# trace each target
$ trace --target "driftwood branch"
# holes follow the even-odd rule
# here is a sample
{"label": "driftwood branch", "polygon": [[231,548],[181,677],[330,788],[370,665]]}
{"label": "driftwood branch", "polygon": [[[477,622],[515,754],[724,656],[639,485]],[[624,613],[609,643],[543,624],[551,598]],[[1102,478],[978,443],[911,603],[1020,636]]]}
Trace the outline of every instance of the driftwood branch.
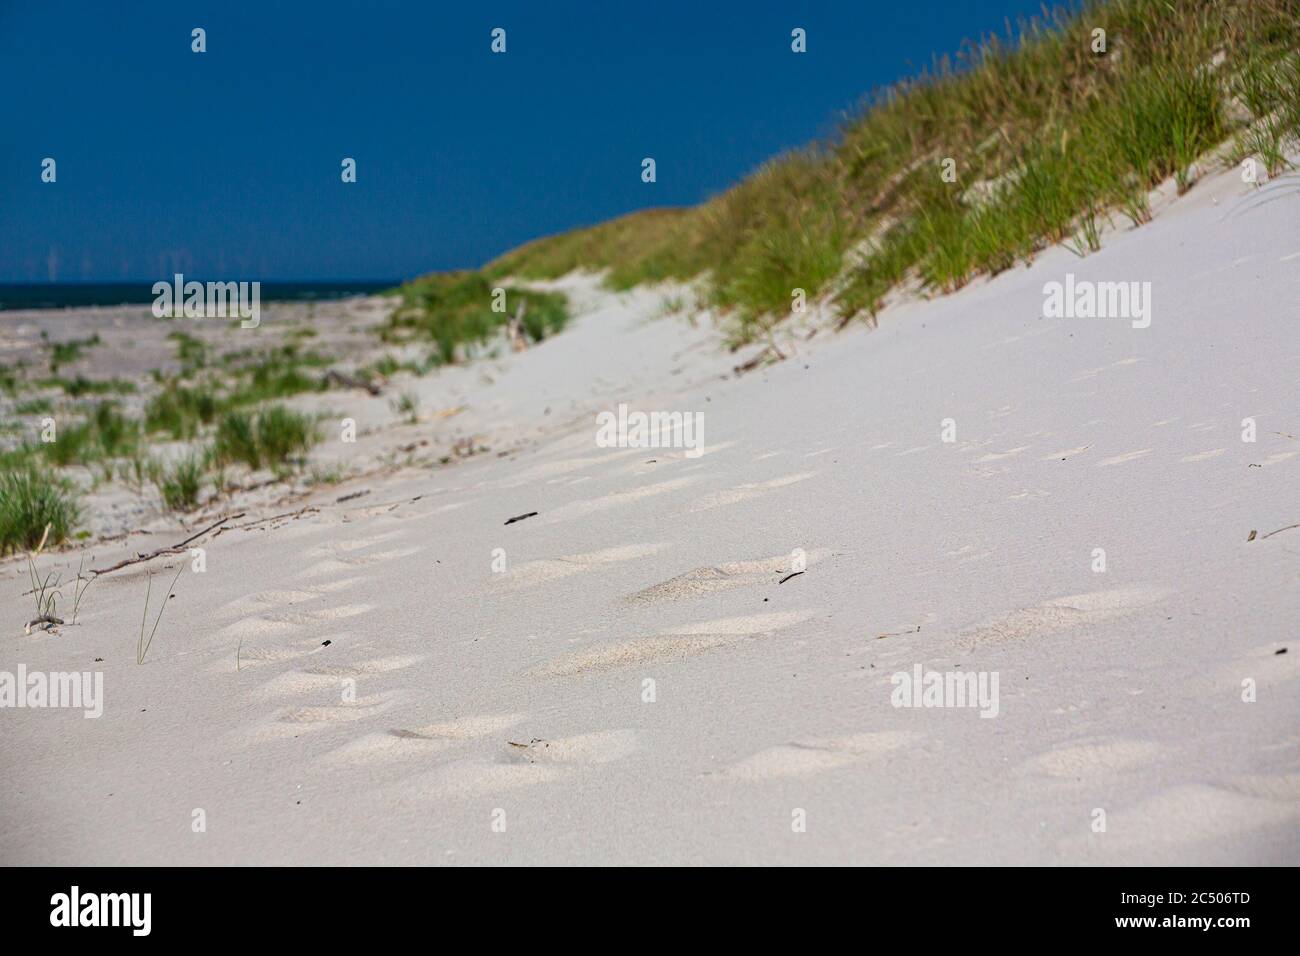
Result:
{"label": "driftwood branch", "polygon": [[225,517],[173,546],[158,549],[146,554],[139,554],[135,557],[126,559],[106,568],[100,569],[91,569],[90,573],[96,575],[104,574],[131,565],[148,561],[160,556],[177,554],[184,550],[187,546],[202,536],[228,522],[245,516],[245,511],[235,515]]}
{"label": "driftwood branch", "polygon": [[[288,518],[296,518],[304,515],[319,512],[318,507],[308,506],[295,511],[282,513],[271,516],[256,519],[253,521],[242,524],[220,529],[218,535],[222,532],[232,530],[244,530]],[[243,517],[243,513],[239,514],[228,520],[234,520],[234,518]]]}
{"label": "driftwood branch", "polygon": [[765,346],[749,360],[733,367],[733,373],[738,376],[757,368],[763,364],[780,360],[783,356],[769,344]]}

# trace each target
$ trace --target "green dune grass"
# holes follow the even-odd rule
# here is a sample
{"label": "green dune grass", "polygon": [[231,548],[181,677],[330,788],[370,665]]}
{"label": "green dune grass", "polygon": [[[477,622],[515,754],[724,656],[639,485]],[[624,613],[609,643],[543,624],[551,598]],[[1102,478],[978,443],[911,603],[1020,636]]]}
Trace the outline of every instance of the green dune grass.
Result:
{"label": "green dune grass", "polygon": [[[735,317],[737,338],[744,342],[789,314],[794,288],[811,297],[831,293],[843,318],[875,315],[888,291],[911,279],[936,292],[954,291],[979,274],[997,273],[1059,242],[1083,254],[1098,247],[1100,226],[1114,217],[1138,225],[1149,219],[1147,192],[1171,176],[1184,191],[1212,164],[1206,155],[1227,143],[1216,162],[1237,162],[1254,154],[1276,174],[1300,131],[1300,5],[1290,0],[1114,0],[1020,24],[1014,41],[990,38],[890,89],[879,92],[827,142],[776,158],[741,183],[696,208],[650,210],[529,243],[488,264],[482,272],[493,280],[554,278],[576,269],[606,270],[605,283],[615,290],[658,280],[703,278],[708,302]],[[1105,52],[1099,50],[1097,30],[1105,30]]]}
{"label": "green dune grass", "polygon": [[528,340],[537,342],[561,330],[568,320],[566,297],[560,294],[502,285],[492,281],[486,272],[462,271],[429,275],[400,286],[401,304],[393,313],[382,333],[389,342],[426,341],[433,346],[428,362],[430,366],[455,364],[498,335],[501,329],[512,317],[521,316],[521,334]]}
{"label": "green dune grass", "polygon": [[55,546],[69,537],[81,516],[81,509],[74,492],[66,481],[38,466],[30,465],[0,470],[0,556],[13,551],[34,550],[48,531],[47,543]]}

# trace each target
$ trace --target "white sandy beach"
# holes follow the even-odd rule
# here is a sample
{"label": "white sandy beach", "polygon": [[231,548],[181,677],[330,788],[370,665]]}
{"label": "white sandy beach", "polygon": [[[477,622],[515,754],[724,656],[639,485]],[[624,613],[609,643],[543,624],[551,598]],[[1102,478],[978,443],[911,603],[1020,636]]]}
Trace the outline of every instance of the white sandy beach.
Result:
{"label": "white sandy beach", "polygon": [[[1081,259],[1063,248],[950,296],[888,307],[877,329],[822,330],[786,361],[739,376],[710,323],[661,313],[670,288],[611,294],[591,276],[560,280],[579,310],[568,331],[528,351],[415,379],[424,420],[399,426],[385,396],[329,393],[296,401],[356,418],[363,436],[351,447],[331,436],[314,454],[321,461],[373,459],[426,439],[434,458],[460,438],[492,449],[443,466],[403,461],[288,503],[268,492],[130,537],[44,555],[39,566],[74,574],[83,553],[98,567],[181,540],[224,515],[247,511],[232,530],[205,537],[206,573],[183,572],[144,665],[135,661],[148,570],[156,601],[182,560],[170,556],[104,575],[89,588],[76,625],[26,636],[28,571],[15,557],[0,565],[5,625],[0,671],[103,671],[103,716],[27,707],[0,712],[0,864],[1300,864],[1300,527],[1300,475],[1300,194],[1281,190],[1267,203],[1228,171],[1164,206],[1149,226],[1110,233],[1101,251]],[[1069,273],[1081,280],[1151,281],[1151,321],[1043,318],[1043,285]],[[622,403],[635,409],[704,413],[704,451],[598,447],[595,416]],[[998,674],[998,710],[893,707],[891,675],[914,670]],[[796,548],[807,554],[807,572],[785,580]],[[1242,441],[1244,418],[1256,420],[1257,441]]]}

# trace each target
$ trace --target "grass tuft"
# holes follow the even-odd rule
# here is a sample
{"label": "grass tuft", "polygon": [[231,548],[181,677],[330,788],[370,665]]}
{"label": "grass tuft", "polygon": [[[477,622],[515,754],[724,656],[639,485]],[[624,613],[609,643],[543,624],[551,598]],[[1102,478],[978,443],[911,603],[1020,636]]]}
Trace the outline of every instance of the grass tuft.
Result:
{"label": "grass tuft", "polygon": [[[433,343],[432,365],[451,365],[470,357],[481,347],[500,334],[501,328],[522,312],[521,331],[527,341],[538,342],[560,331],[568,321],[566,297],[558,293],[541,292],[523,288],[494,286],[484,272],[451,272],[422,277],[399,288],[403,304],[394,311],[382,333],[386,341],[398,342],[422,339]],[[502,288],[502,296],[495,293],[495,288]]]}
{"label": "grass tuft", "polygon": [[200,494],[205,476],[205,462],[203,456],[191,452],[169,467],[161,466],[153,480],[167,508],[174,511],[191,511],[198,507]]}
{"label": "grass tuft", "polygon": [[319,441],[319,432],[312,417],[292,410],[284,406],[277,405],[265,408],[255,415],[246,411],[229,411],[219,420],[213,446],[213,457],[216,464],[243,463],[253,470],[265,467],[281,470]]}
{"label": "grass tuft", "polygon": [[81,511],[74,494],[67,483],[55,475],[33,466],[0,472],[0,554],[21,550],[33,551],[40,544],[48,529],[47,545],[57,545],[68,539],[81,516]]}

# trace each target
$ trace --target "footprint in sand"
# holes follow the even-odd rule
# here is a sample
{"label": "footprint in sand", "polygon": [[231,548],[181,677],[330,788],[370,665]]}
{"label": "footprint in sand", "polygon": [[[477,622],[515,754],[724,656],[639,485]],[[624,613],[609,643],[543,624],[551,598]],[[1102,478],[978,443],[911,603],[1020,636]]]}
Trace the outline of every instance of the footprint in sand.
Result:
{"label": "footprint in sand", "polygon": [[506,742],[496,759],[478,757],[459,760],[417,778],[408,785],[421,792],[447,796],[475,796],[556,781],[580,772],[582,768],[607,763],[624,758],[637,748],[635,732],[630,730],[610,730],[553,740],[529,737]]}
{"label": "footprint in sand", "polygon": [[1270,455],[1261,462],[1261,467],[1268,467],[1294,457],[1300,453],[1297,451],[1288,451],[1284,452],[1274,453]]}
{"label": "footprint in sand", "polygon": [[1036,606],[1015,611],[961,636],[958,641],[960,646],[970,649],[986,644],[1018,640],[1034,636],[1043,636],[1076,627],[1125,616],[1162,600],[1168,593],[1155,589],[1118,589],[1062,597]]}
{"label": "footprint in sand", "polygon": [[1018,446],[1003,452],[994,452],[988,453],[976,460],[977,464],[995,461],[1017,456],[1022,452],[1028,449],[1031,446]]}
{"label": "footprint in sand", "polygon": [[806,739],[763,750],[732,765],[716,775],[723,778],[745,780],[760,780],[813,775],[885,755],[915,744],[921,738],[917,734],[906,732],[875,732],[835,738]]}
{"label": "footprint in sand", "polygon": [[251,736],[256,741],[284,740],[344,724],[349,724],[377,717],[394,705],[403,695],[402,691],[393,690],[362,697],[353,702],[297,707],[281,711],[265,722],[253,728]]}
{"label": "footprint in sand", "polygon": [[216,673],[233,673],[263,666],[289,662],[324,651],[322,645],[324,641],[337,642],[347,638],[347,634],[336,633],[314,635],[309,638],[281,643],[275,642],[270,635],[260,638],[255,636],[247,640],[241,639],[233,651],[221,654],[218,660],[210,666],[209,671]]}
{"label": "footprint in sand", "polygon": [[1063,779],[1092,780],[1149,763],[1161,754],[1161,746],[1147,741],[1121,739],[1112,741],[1074,744],[1056,748],[1032,758],[1021,765],[1025,772]]}
{"label": "footprint in sand", "polygon": [[784,629],[815,616],[812,610],[754,615],[713,620],[676,628],[663,635],[592,647],[552,660],[532,669],[529,674],[540,677],[568,677],[601,672],[627,666],[686,658],[712,649]]}
{"label": "footprint in sand", "polygon": [[396,548],[386,551],[349,557],[335,556],[317,562],[300,571],[297,578],[308,578],[321,577],[333,574],[354,571],[358,568],[379,564],[383,564],[403,559],[424,551],[423,547]]}
{"label": "footprint in sand", "polygon": [[685,513],[693,513],[738,503],[762,496],[774,490],[804,481],[816,476],[819,472],[801,472],[757,483],[749,483],[707,495],[692,504]]}
{"label": "footprint in sand", "polygon": [[344,538],[327,543],[307,550],[303,552],[307,557],[320,558],[330,558],[370,548],[403,535],[403,530],[395,529],[391,531],[366,537]]}
{"label": "footprint in sand", "polygon": [[637,749],[637,740],[635,730],[622,729],[584,734],[556,740],[535,738],[507,741],[504,757],[514,762],[561,764],[603,764],[623,758]]}
{"label": "footprint in sand", "polygon": [[1067,459],[1082,454],[1092,448],[1092,443],[1085,445],[1062,450],[1043,457],[1038,460],[1042,461],[1060,460]]}
{"label": "footprint in sand", "polygon": [[[698,567],[629,595],[624,599],[629,603],[640,604],[702,596],[743,586],[776,583],[778,576],[789,572],[791,560],[789,553],[768,558],[725,563],[720,565]],[[806,553],[807,566],[811,566],[829,554],[825,549]]]}
{"label": "footprint in sand", "polygon": [[552,523],[584,516],[597,512],[634,503],[648,498],[678,490],[695,482],[697,477],[688,476],[642,486],[626,491],[575,501],[551,510],[540,523]]}
{"label": "footprint in sand", "polygon": [[395,692],[387,692],[359,699],[355,702],[333,705],[309,706],[290,709],[280,714],[276,719],[282,723],[299,724],[328,724],[340,722],[352,722],[380,714],[389,708],[394,701]]}
{"label": "footprint in sand", "polygon": [[561,579],[604,565],[636,559],[660,552],[670,547],[666,542],[627,545],[586,553],[533,561],[521,564],[509,569],[506,573],[494,576],[501,586],[510,589],[533,586]]}
{"label": "footprint in sand", "polygon": [[1110,364],[1105,366],[1080,371],[1070,382],[1075,383],[1094,378],[1103,372],[1112,370],[1135,364],[1141,361],[1138,357],[1130,357]]}
{"label": "footprint in sand", "polygon": [[1039,500],[1051,496],[1049,492],[1043,489],[1024,489],[1009,495],[1003,500],[1012,501]]}
{"label": "footprint in sand", "polygon": [[460,746],[478,739],[502,733],[526,719],[522,713],[474,715],[416,727],[394,727],[382,732],[368,734],[350,742],[326,755],[328,761],[341,763],[368,763],[421,758]]}
{"label": "footprint in sand", "polygon": [[401,792],[414,791],[421,796],[437,796],[446,798],[465,797],[477,797],[555,781],[568,775],[572,771],[561,766],[521,762],[499,763],[479,758],[471,758],[451,763],[435,771],[417,776],[400,787]]}
{"label": "footprint in sand", "polygon": [[[295,660],[320,651],[329,642],[348,640],[353,652],[367,646],[370,642],[357,643],[353,637],[345,632],[331,632],[324,629],[329,623],[369,613],[374,605],[358,604],[324,608],[311,612],[286,610],[243,617],[223,627],[217,636],[230,645],[229,653],[223,652],[209,668],[212,672],[223,673],[243,670],[247,668]],[[302,633],[312,634],[309,638],[302,639]]]}
{"label": "footprint in sand", "polygon": [[306,590],[266,590],[238,598],[222,606],[218,611],[218,615],[241,617],[261,614],[270,610],[285,608],[317,599],[321,596],[319,592]]}
{"label": "footprint in sand", "polygon": [[609,464],[609,457],[583,457],[538,463],[499,483],[500,488],[511,488],[535,485],[540,482],[567,476],[573,472],[592,467]]}
{"label": "footprint in sand", "polygon": [[1107,467],[1135,460],[1143,457],[1151,453],[1152,449],[1141,449],[1104,459],[1097,463],[1097,467]]}
{"label": "footprint in sand", "polygon": [[386,657],[360,661],[350,664],[332,664],[309,667],[279,675],[255,690],[254,696],[264,698],[279,698],[320,691],[340,686],[342,680],[360,681],[364,678],[408,668],[424,660],[423,656],[406,655]]}
{"label": "footprint in sand", "polygon": [[364,576],[355,576],[310,586],[310,590],[321,593],[333,593],[370,583]]}
{"label": "footprint in sand", "polygon": [[317,629],[332,622],[366,614],[376,609],[373,604],[348,604],[308,612],[287,610],[244,617],[224,627],[220,632],[221,636],[245,639],[298,635],[307,630]]}
{"label": "footprint in sand", "polygon": [[1214,458],[1226,453],[1227,449],[1223,448],[1217,448],[1184,457],[1180,461],[1184,463],[1189,463],[1202,461]]}

